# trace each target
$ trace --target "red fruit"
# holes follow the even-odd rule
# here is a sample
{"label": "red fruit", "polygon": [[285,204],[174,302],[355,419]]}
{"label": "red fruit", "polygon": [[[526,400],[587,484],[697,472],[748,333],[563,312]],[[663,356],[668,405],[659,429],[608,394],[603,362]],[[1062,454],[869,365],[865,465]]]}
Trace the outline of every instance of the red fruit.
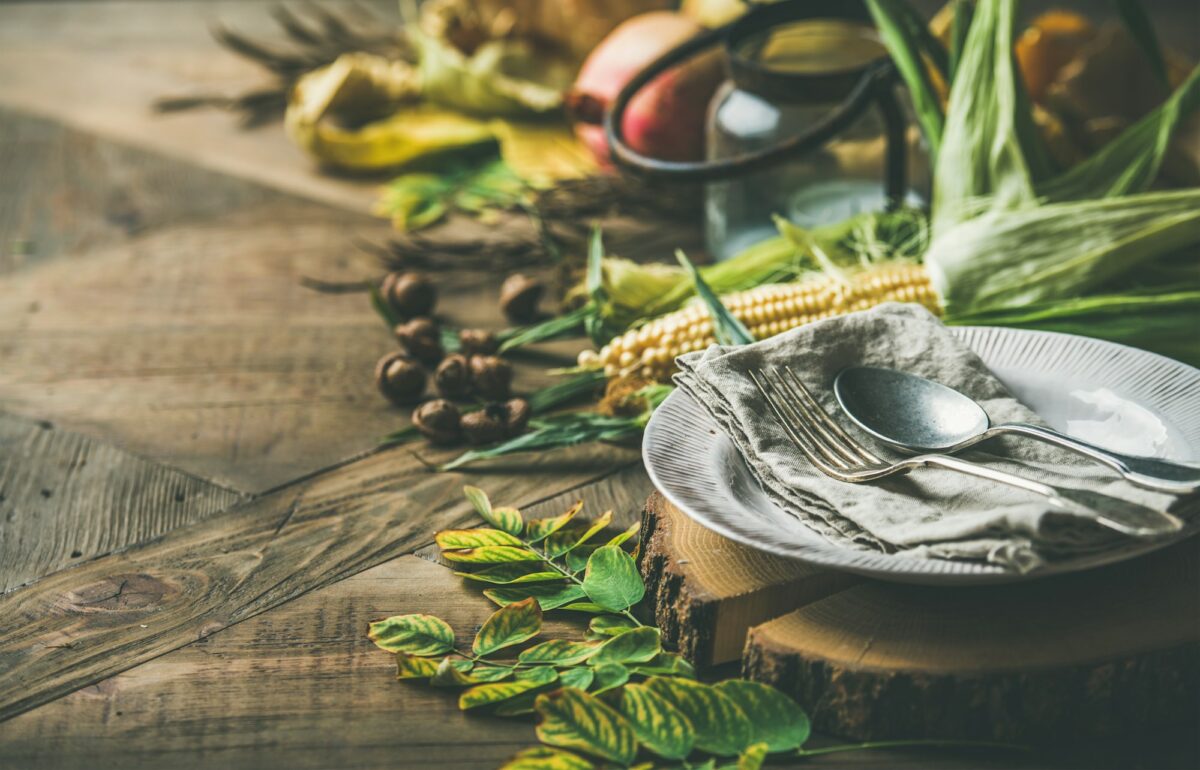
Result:
{"label": "red fruit", "polygon": [[[610,155],[600,123],[604,112],[623,86],[648,64],[670,49],[701,32],[705,29],[695,21],[676,12],[658,11],[635,16],[619,25],[593,50],[583,65],[566,101],[576,120],[576,134],[604,165],[609,163]],[[665,72],[640,90],[626,110],[622,125],[625,142],[640,154],[659,159],[681,161],[702,159],[704,155],[704,124],[709,101],[725,75],[718,51],[709,51]]]}

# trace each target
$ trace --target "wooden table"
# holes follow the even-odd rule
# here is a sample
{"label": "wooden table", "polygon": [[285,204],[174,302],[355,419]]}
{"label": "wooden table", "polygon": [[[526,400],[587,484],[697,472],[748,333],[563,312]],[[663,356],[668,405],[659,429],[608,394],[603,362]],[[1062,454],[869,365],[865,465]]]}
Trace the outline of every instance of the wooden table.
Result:
{"label": "wooden table", "polygon": [[[217,17],[250,32],[268,27],[266,4],[227,2],[86,2],[0,5],[0,593],[0,768],[258,768],[493,767],[535,739],[528,723],[462,715],[444,691],[395,683],[392,660],[363,637],[369,619],[427,610],[468,631],[485,618],[490,604],[435,563],[425,549],[434,531],[474,519],[459,490],[475,483],[499,500],[548,514],[581,496],[593,511],[613,507],[621,524],[637,518],[650,487],[635,450],[592,446],[501,461],[467,473],[432,474],[407,448],[376,450],[377,439],[407,419],[377,396],[370,376],[374,361],[394,344],[360,295],[319,295],[300,286],[301,276],[355,280],[379,270],[352,242],[386,237],[388,225],[366,215],[376,183],[322,176],[285,140],[278,125],[242,132],[229,115],[211,111],[155,116],[148,104],[161,95],[246,87],[260,75],[210,42],[206,26]],[[895,751],[823,757],[804,766],[1000,768],[1047,762],[1001,754]],[[456,271],[445,279],[441,309],[456,325],[497,325],[494,275]],[[545,377],[524,365],[517,385],[532,389]],[[427,460],[450,456],[421,449]]]}

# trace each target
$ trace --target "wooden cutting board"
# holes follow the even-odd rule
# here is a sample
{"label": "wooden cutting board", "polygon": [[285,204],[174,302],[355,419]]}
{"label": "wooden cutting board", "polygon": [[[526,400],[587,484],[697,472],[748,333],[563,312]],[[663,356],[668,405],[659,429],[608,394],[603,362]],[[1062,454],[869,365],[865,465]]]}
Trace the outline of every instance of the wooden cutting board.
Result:
{"label": "wooden cutting board", "polygon": [[1102,569],[1008,586],[942,588],[886,583],[821,569],[754,551],[704,529],[655,492],[645,506],[639,562],[657,622],[668,641],[703,669],[740,660],[744,676],[781,687],[808,709],[819,729],[858,739],[941,737],[1027,741],[1106,736],[1175,727],[1191,730],[1200,719],[1200,539],[1195,538],[1155,554]]}

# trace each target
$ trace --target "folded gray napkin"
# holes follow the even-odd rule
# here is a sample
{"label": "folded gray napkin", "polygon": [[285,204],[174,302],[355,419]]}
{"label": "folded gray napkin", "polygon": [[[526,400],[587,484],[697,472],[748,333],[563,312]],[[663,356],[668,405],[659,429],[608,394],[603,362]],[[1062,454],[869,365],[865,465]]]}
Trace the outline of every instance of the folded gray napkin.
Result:
{"label": "folded gray napkin", "polygon": [[[876,308],[807,324],[792,331],[749,346],[712,348],[680,357],[676,384],[709,412],[738,447],[753,474],[776,504],[834,543],[915,557],[982,560],[1020,571],[1032,570],[1048,559],[1130,545],[1130,541],[1091,522],[1047,513],[1043,499],[1031,493],[943,469],[925,468],[868,484],[849,484],[826,477],[810,464],[784,432],[746,372],[780,365],[792,368],[830,415],[882,457],[898,458],[842,416],[832,392],[832,380],[841,369],[854,365],[883,366],[910,372],[952,386],[980,402],[994,423],[1010,421],[1040,422],[1036,415],[1011,395],[976,356],[923,307],[890,303]],[[1116,496],[1164,511],[1172,506],[1173,497],[1133,487],[1110,470],[1064,450],[1029,439],[1001,437],[969,451],[964,457],[1056,485]]]}

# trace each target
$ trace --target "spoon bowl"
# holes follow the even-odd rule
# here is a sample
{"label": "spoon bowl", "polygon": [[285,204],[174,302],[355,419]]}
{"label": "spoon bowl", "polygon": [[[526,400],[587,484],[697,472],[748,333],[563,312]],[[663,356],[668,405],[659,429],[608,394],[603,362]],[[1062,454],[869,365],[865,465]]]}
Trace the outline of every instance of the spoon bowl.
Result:
{"label": "spoon bowl", "polygon": [[911,454],[934,452],[953,453],[999,435],[1014,434],[1053,444],[1108,466],[1134,485],[1167,494],[1190,495],[1200,490],[1200,465],[1174,462],[1165,459],[1127,455],[1100,447],[1040,425],[1015,422],[992,426],[986,413],[978,403],[959,391],[919,376],[892,369],[872,367],[851,367],[841,371],[834,380],[834,393],[843,411],[860,427],[886,445]]}
{"label": "spoon bowl", "polygon": [[840,371],[834,382],[834,393],[843,411],[862,429],[887,445],[907,453],[947,451],[987,431],[990,425],[988,415],[978,403],[958,391],[936,382],[914,375],[892,369],[872,367],[852,367]]}

